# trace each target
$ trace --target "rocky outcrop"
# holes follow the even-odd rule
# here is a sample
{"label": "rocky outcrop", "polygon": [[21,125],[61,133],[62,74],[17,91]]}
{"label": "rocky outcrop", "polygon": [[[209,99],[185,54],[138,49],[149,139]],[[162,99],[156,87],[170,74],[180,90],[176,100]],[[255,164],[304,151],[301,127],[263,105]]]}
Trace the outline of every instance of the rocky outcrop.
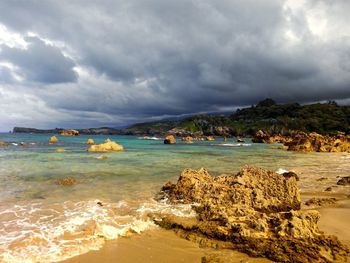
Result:
{"label": "rocky outcrop", "polygon": [[284,143],[288,142],[292,140],[292,138],[288,136],[276,135],[269,135],[269,134],[264,132],[261,130],[259,130],[252,139],[252,142],[255,143]]}
{"label": "rocky outcrop", "polygon": [[306,133],[301,133],[294,136],[290,142],[285,143],[289,151],[308,152],[350,152],[350,135],[346,135],[343,133],[339,133],[335,136],[324,136],[316,133],[304,134]]}
{"label": "rocky outcrop", "polygon": [[58,140],[56,136],[51,136],[49,140],[49,143],[58,143]]}
{"label": "rocky outcrop", "polygon": [[84,143],[90,145],[91,145],[95,144],[94,140],[90,138]]}
{"label": "rocky outcrop", "polygon": [[342,178],[338,180],[337,185],[350,185],[350,176],[345,176],[347,177],[342,177]]}
{"label": "rocky outcrop", "polygon": [[169,135],[165,137],[164,144],[176,144],[176,139],[174,135]]}
{"label": "rocky outcrop", "polygon": [[123,151],[124,149],[124,147],[123,146],[118,144],[115,142],[108,139],[104,143],[96,145],[91,145],[88,149],[89,152],[104,152],[119,151]]}
{"label": "rocky outcrop", "polygon": [[62,136],[77,136],[79,135],[79,131],[77,130],[73,130],[74,129],[70,130],[63,130],[58,133]]}
{"label": "rocky outcrop", "polygon": [[319,212],[312,210],[300,211],[301,204],[299,190],[294,176],[284,176],[271,171],[253,167],[245,167],[235,175],[225,175],[213,177],[205,169],[197,170],[186,169],[182,173],[176,184],[168,183],[163,186],[162,190],[157,198],[166,200],[173,204],[193,204],[191,208],[197,212],[197,217],[188,219],[175,216],[155,215],[155,222],[165,228],[172,229],[184,238],[198,242],[202,245],[227,248],[238,250],[253,256],[265,257],[275,261],[284,262],[329,262],[335,260],[343,260],[349,252],[347,248],[340,243],[336,237],[323,235],[317,226]]}

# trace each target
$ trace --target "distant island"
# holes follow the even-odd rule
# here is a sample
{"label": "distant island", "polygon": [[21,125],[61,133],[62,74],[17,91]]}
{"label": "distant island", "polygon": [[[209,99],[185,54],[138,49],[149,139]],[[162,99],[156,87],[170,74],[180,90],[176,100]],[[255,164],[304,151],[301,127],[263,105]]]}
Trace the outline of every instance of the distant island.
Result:
{"label": "distant island", "polygon": [[[306,105],[301,105],[298,103],[278,104],[273,100],[269,98],[247,108],[239,109],[235,112],[229,115],[196,115],[180,120],[139,123],[123,129],[119,129],[107,127],[96,128],[76,129],[81,134],[94,135],[98,134],[107,135],[158,135],[173,134],[179,136],[228,136],[251,136],[255,135],[257,131],[262,130],[271,135],[277,134],[288,135],[296,131],[308,132],[316,132],[324,135],[328,134],[333,135],[340,131],[349,134],[350,132],[350,106],[341,106],[332,100],[326,103],[318,103]],[[20,127],[14,127],[13,133],[59,133],[65,129],[59,128],[48,130]]]}

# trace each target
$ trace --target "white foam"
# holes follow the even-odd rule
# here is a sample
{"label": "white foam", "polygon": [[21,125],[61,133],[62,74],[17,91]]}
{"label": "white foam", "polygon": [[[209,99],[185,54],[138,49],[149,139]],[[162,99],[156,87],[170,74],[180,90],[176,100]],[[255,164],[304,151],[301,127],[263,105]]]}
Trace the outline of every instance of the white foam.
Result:
{"label": "white foam", "polygon": [[126,202],[121,202],[114,204],[103,203],[102,206],[98,204],[99,200],[92,200],[74,203],[68,202],[46,206],[40,203],[25,205],[17,205],[0,211],[0,262],[53,262],[63,260],[92,250],[101,248],[105,240],[114,239],[134,233],[140,233],[152,227],[156,227],[150,219],[141,217],[134,209],[134,215],[122,216],[118,215],[118,209],[125,209],[127,206]]}
{"label": "white foam", "polygon": [[251,146],[251,144],[243,143],[224,143],[222,144],[213,144],[211,145],[217,146],[232,147],[244,147]]}
{"label": "white foam", "polygon": [[278,174],[283,174],[289,172],[288,170],[281,168],[280,168],[275,172]]}

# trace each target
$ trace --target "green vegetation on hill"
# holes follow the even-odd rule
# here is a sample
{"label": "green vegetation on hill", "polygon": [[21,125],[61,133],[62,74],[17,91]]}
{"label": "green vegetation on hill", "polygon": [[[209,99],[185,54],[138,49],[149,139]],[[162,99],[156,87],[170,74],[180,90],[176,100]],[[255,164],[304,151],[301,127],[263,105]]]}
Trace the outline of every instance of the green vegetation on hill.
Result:
{"label": "green vegetation on hill", "polygon": [[132,134],[162,134],[174,128],[181,129],[192,132],[202,132],[208,135],[254,135],[256,131],[261,129],[271,134],[280,134],[287,135],[294,131],[315,132],[322,134],[335,134],[339,131],[350,133],[350,106],[339,106],[334,102],[310,104],[311,105],[301,105],[297,103],[281,104],[277,104],[271,99],[265,99],[254,106],[247,108],[239,109],[233,114],[228,116],[222,115],[197,115],[178,121],[170,122],[172,121],[137,124],[125,130]]}

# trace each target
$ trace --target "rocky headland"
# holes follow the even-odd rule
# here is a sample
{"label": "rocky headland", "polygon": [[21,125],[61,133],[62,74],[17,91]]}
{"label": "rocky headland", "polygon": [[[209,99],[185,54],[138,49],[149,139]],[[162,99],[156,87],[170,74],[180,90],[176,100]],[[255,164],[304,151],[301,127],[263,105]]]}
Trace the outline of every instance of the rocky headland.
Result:
{"label": "rocky headland", "polygon": [[289,151],[306,152],[350,152],[350,135],[346,135],[340,131],[336,136],[327,135],[323,135],[313,132],[308,134],[301,132],[297,132],[294,134],[288,136],[276,135],[270,135],[260,130],[256,134],[252,140],[252,142],[257,143],[283,143],[285,149]]}
{"label": "rocky headland", "polygon": [[341,243],[335,236],[329,236],[321,232],[318,228],[317,223],[320,217],[319,211],[313,210],[301,210],[301,201],[296,177],[285,174],[280,175],[275,172],[254,167],[247,166],[235,175],[211,176],[206,169],[195,170],[187,169],[183,171],[176,184],[170,183],[165,184],[157,197],[158,200],[163,200],[173,204],[191,204],[193,209],[198,215],[194,218],[186,218],[161,214],[153,215],[156,223],[162,227],[173,230],[182,237],[197,242],[203,246],[231,249],[240,251],[255,257],[264,257],[279,262],[321,262],[344,261],[349,252],[348,248]]}

